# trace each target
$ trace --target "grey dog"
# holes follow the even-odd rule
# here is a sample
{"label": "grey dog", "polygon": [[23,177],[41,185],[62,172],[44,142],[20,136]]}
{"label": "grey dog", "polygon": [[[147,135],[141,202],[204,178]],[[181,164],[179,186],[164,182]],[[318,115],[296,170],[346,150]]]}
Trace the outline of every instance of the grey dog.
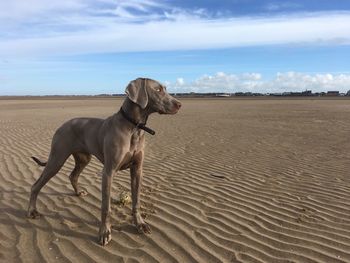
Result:
{"label": "grey dog", "polygon": [[41,217],[36,208],[37,197],[42,187],[58,172],[70,155],[74,156],[75,166],[69,177],[75,193],[79,196],[88,194],[78,186],[78,177],[93,155],[104,164],[102,179],[102,190],[101,223],[99,233],[99,241],[101,245],[106,245],[111,239],[110,208],[111,185],[113,176],[117,171],[130,168],[131,180],[132,206],[133,220],[140,233],[151,233],[150,227],[142,218],[140,212],[140,192],[142,177],[142,169],[144,157],[144,135],[145,131],[154,135],[154,131],[145,126],[149,115],[156,112],[163,114],[176,114],[181,106],[180,102],[167,93],[165,86],[152,79],[139,78],[130,82],[126,89],[127,97],[118,112],[106,119],[90,118],[76,118],[68,121],[58,128],[53,137],[49,157],[46,163],[32,157],[38,164],[45,167],[41,175],[31,188],[31,193],[27,215],[30,218]]}

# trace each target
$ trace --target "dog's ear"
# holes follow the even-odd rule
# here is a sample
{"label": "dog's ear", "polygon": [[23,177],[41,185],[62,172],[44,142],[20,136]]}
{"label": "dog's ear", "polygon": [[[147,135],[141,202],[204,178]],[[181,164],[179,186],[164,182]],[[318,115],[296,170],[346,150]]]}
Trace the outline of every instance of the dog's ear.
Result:
{"label": "dog's ear", "polygon": [[148,96],[146,88],[146,79],[138,78],[138,79],[131,81],[127,87],[125,91],[129,99],[140,106],[143,109],[145,109],[148,103]]}

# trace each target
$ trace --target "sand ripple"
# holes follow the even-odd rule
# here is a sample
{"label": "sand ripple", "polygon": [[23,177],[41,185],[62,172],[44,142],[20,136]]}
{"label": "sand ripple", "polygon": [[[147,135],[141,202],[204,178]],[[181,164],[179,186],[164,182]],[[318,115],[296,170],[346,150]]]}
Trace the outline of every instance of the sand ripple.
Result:
{"label": "sand ripple", "polygon": [[[152,235],[139,235],[131,223],[131,208],[112,205],[113,240],[105,249],[97,244],[97,235],[100,217],[101,164],[94,158],[80,177],[80,185],[90,193],[83,198],[75,197],[67,176],[73,168],[73,159],[69,160],[61,170],[43,189],[38,198],[38,208],[44,216],[36,221],[25,218],[30,188],[42,170],[29,157],[34,155],[45,159],[49,151],[52,134],[63,121],[76,116],[92,116],[105,117],[117,109],[121,100],[102,100],[0,101],[0,262],[225,262],[350,262],[350,146],[349,142],[350,126],[350,101],[246,100],[183,100],[183,111],[175,116],[151,116],[149,126],[157,131],[157,137],[147,136],[146,157],[144,167],[144,185],[142,193],[142,211],[152,228]],[[128,171],[124,171],[115,176],[113,186],[113,196],[130,187]]]}

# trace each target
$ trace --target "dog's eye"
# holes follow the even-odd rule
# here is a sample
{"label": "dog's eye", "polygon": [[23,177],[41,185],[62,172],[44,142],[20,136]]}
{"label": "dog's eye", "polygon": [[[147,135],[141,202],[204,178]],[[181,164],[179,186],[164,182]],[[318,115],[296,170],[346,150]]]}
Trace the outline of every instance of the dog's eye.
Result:
{"label": "dog's eye", "polygon": [[162,92],[163,90],[164,89],[160,86],[161,87],[157,87],[156,90],[158,92]]}

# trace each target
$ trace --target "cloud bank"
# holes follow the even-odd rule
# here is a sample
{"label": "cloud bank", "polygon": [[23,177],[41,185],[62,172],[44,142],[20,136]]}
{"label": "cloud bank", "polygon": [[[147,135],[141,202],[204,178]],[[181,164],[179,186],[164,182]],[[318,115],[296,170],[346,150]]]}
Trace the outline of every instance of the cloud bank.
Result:
{"label": "cloud bank", "polygon": [[0,57],[68,55],[75,54],[152,51],[181,50],[222,48],[260,45],[299,44],[350,44],[350,12],[327,12],[303,13],[274,16],[218,18],[210,17],[205,9],[184,10],[159,1],[147,0],[114,1],[110,0],[55,0],[51,1],[41,0],[28,0],[24,2],[19,0],[3,1],[0,13]]}
{"label": "cloud bank", "polygon": [[229,93],[242,92],[252,92],[271,93],[291,91],[298,91],[311,90],[314,92],[323,92],[331,90],[337,90],[343,92],[350,90],[350,74],[309,74],[294,72],[277,73],[272,79],[264,79],[262,75],[258,73],[232,74],[227,74],[223,72],[219,72],[213,75],[204,75],[193,81],[187,82],[184,78],[179,78],[174,82],[167,82],[170,91],[179,93],[184,92],[225,92]]}

